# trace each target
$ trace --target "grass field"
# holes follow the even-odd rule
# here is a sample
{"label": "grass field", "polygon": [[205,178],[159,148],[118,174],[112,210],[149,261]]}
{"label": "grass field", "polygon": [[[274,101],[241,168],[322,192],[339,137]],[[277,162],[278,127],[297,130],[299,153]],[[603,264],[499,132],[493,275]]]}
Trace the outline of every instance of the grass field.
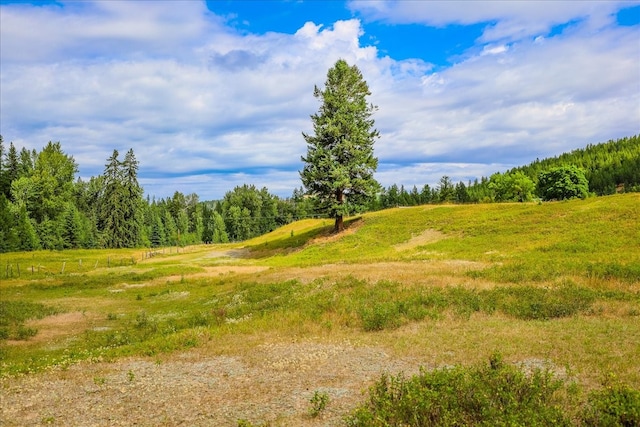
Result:
{"label": "grass field", "polygon": [[67,367],[81,361],[116,360],[124,356],[157,357],[194,348],[202,354],[245,354],[263,344],[297,341],[349,342],[384,348],[393,358],[413,357],[431,366],[472,365],[485,361],[497,352],[509,363],[544,362],[565,378],[574,380],[586,392],[602,388],[612,377],[637,391],[640,383],[640,194],[630,194],[554,203],[423,206],[370,213],[349,220],[345,234],[331,236],[332,223],[327,220],[304,220],[241,244],[164,248],[151,257],[143,250],[89,250],[0,254],[0,374],[5,378]]}

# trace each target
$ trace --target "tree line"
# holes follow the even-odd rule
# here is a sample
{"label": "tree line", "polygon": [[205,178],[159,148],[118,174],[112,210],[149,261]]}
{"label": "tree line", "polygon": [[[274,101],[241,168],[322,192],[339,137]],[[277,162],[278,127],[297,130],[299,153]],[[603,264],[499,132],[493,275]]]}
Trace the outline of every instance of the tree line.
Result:
{"label": "tree line", "polygon": [[504,173],[498,173],[472,181],[455,183],[447,176],[443,176],[436,186],[425,185],[421,187],[414,186],[410,189],[395,184],[381,189],[376,200],[372,202],[370,209],[381,209],[398,206],[413,206],[432,203],[467,203],[522,202],[531,201],[538,198],[544,200],[564,199],[576,197],[585,197],[590,194],[599,196],[623,192],[640,192],[640,134],[598,144],[590,144],[585,148],[572,151],[553,158],[537,159],[528,165],[514,168]]}
{"label": "tree line", "polygon": [[[6,150],[0,135],[0,252],[44,249],[152,247],[240,241],[264,234],[290,222],[307,217],[332,217],[325,201],[309,196],[304,187],[294,189],[291,197],[281,198],[270,193],[267,189],[245,184],[227,192],[221,200],[200,201],[197,194],[183,194],[177,191],[170,197],[158,199],[145,197],[137,178],[139,163],[131,149],[122,158],[116,149],[106,162],[103,174],[85,181],[75,176],[79,169],[73,157],[63,152],[60,142],[50,142],[40,151],[23,149],[18,152],[12,142]],[[437,185],[407,188],[394,184],[386,188],[380,187],[376,196],[345,215],[400,206],[411,206],[434,203],[466,203],[544,200],[609,194],[624,191],[640,191],[640,144],[639,135],[594,145],[549,159],[537,160],[528,165],[469,182],[454,183],[448,176],[443,176]]]}
{"label": "tree line", "polygon": [[73,157],[64,152],[59,142],[49,142],[41,151],[22,149],[19,153],[12,142],[6,150],[0,135],[0,252],[46,249],[153,247],[207,243],[221,243],[248,239],[268,232],[287,223],[314,214],[312,202],[299,190],[295,190],[291,198],[282,199],[268,192],[266,188],[259,189],[252,185],[239,186],[226,193],[222,200],[201,202],[197,194],[185,194],[176,191],[173,196],[159,199],[144,197],[144,191],[138,181],[139,163],[131,149],[122,158],[116,149],[107,160],[103,173],[86,181],[75,177],[79,167]]}

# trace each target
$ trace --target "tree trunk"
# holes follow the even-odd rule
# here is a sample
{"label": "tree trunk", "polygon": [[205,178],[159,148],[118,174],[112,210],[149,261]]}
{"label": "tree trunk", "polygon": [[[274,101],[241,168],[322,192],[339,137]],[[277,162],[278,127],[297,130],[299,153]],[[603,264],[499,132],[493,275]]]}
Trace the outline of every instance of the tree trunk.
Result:
{"label": "tree trunk", "polygon": [[[341,214],[336,214],[335,221],[334,231],[335,233],[339,233],[343,231],[344,229],[343,215]],[[342,189],[340,189],[336,191],[336,197],[338,204],[342,205],[344,202],[344,193]]]}

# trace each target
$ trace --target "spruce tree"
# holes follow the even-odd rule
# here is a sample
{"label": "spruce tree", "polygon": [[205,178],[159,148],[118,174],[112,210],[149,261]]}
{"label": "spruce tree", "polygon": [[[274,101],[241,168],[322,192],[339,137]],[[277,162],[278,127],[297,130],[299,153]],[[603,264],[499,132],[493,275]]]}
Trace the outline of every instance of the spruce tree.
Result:
{"label": "spruce tree", "polygon": [[19,165],[19,161],[17,151],[12,141],[6,155],[6,159],[4,167],[5,168],[6,180],[9,190],[10,190],[12,182],[19,178],[19,172],[20,168]]}
{"label": "spruce tree", "polygon": [[314,96],[322,102],[318,112],[312,115],[314,134],[309,135],[302,133],[307,145],[307,155],[301,158],[305,165],[300,175],[307,192],[318,200],[319,206],[335,219],[334,231],[339,232],[344,229],[343,216],[362,210],[380,187],[373,177],[379,161],[374,156],[373,147],[375,139],[379,137],[378,131],[373,128],[375,122],[371,117],[377,107],[366,102],[371,92],[359,69],[355,66],[349,66],[345,60],[339,60],[328,72],[324,90],[314,87]]}
{"label": "spruce tree", "polygon": [[103,177],[104,188],[100,205],[100,229],[103,235],[103,245],[112,248],[134,247],[139,245],[142,240],[142,189],[138,183],[137,178],[138,163],[132,150],[127,151],[124,161],[120,162],[118,158],[118,151],[114,150],[112,156],[108,158]]}
{"label": "spruce tree", "polygon": [[0,194],[3,194],[6,198],[10,197],[10,186],[8,174],[6,169],[5,154],[5,149],[3,141],[2,135],[0,135]]}
{"label": "spruce tree", "polygon": [[143,220],[142,212],[143,202],[143,189],[139,184],[137,178],[139,164],[131,148],[126,154],[122,163],[123,191],[125,197],[124,204],[124,215],[126,230],[126,238],[125,245],[129,247],[139,246],[142,240]]}
{"label": "spruce tree", "polygon": [[124,207],[124,190],[122,184],[122,180],[120,162],[118,158],[119,152],[114,149],[112,156],[107,159],[103,176],[103,182],[104,188],[100,204],[100,228],[103,238],[103,246],[111,248],[116,248],[125,247],[125,237],[126,229]]}

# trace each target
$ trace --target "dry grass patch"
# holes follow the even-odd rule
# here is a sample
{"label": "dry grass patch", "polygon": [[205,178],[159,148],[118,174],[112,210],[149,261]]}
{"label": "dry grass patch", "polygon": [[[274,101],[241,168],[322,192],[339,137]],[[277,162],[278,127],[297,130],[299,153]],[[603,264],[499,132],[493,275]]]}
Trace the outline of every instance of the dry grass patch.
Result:
{"label": "dry grass patch", "polygon": [[[463,277],[466,272],[486,268],[486,263],[460,260],[436,260],[432,261],[390,262],[347,264],[329,264],[318,266],[285,268],[273,269],[261,275],[259,280],[264,282],[271,281],[297,280],[303,283],[308,283],[319,278],[338,280],[349,277],[375,282],[385,280],[398,282],[409,285],[446,285],[459,284],[463,281],[467,283],[471,283],[485,287],[489,286],[489,281],[473,280]],[[443,276],[447,276],[445,280],[441,280]]]}
{"label": "dry grass patch", "polygon": [[92,327],[94,323],[98,318],[97,314],[76,311],[48,316],[42,319],[33,320],[26,322],[25,326],[31,328],[37,328],[37,334],[27,340],[6,340],[7,345],[16,346],[31,345],[43,343],[50,343],[55,341],[62,337],[66,337],[76,335]]}
{"label": "dry grass patch", "polygon": [[406,242],[399,244],[393,246],[398,251],[403,251],[411,249],[439,241],[445,239],[447,236],[443,233],[439,231],[431,229],[427,229],[420,234],[411,238],[411,239]]}

